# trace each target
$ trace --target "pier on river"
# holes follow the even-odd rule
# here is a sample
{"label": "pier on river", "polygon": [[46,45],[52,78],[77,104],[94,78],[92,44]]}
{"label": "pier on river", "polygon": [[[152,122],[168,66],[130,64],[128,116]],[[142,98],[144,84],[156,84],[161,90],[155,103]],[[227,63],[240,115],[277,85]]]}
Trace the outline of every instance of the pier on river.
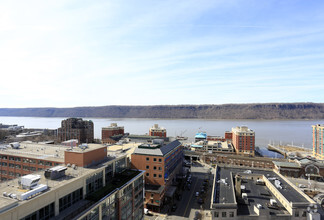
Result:
{"label": "pier on river", "polygon": [[285,159],[286,157],[287,159],[287,154],[290,153],[280,147],[281,146],[277,145],[268,144],[268,145],[267,149],[271,151],[277,152],[283,155]]}

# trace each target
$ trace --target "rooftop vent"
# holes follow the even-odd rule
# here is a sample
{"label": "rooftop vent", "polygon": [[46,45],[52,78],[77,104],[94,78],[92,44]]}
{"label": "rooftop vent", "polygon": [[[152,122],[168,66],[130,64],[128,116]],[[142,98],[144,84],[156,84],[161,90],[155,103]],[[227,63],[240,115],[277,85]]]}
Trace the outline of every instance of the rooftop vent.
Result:
{"label": "rooftop vent", "polygon": [[20,145],[20,143],[18,142],[12,142],[14,143],[9,143],[10,146],[14,149],[19,149]]}
{"label": "rooftop vent", "polygon": [[88,144],[82,143],[84,144],[79,145],[79,148],[83,150],[87,149],[88,148]]}
{"label": "rooftop vent", "polygon": [[20,184],[23,189],[30,189],[36,186],[37,186],[38,183],[41,177],[42,176],[38,175],[28,174],[29,175],[22,176],[18,182]]}
{"label": "rooftop vent", "polygon": [[45,178],[53,180],[56,179],[60,178],[64,176],[65,176],[65,170],[67,170],[67,167],[63,166],[57,166],[55,167],[51,167],[53,168],[46,169],[44,174]]}

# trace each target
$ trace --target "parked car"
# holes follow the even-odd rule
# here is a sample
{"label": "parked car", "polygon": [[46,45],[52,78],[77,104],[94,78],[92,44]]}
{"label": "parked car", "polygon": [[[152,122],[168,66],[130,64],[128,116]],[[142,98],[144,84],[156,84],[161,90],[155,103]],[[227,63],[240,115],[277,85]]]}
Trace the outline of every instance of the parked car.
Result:
{"label": "parked car", "polygon": [[199,192],[196,192],[195,196],[198,197],[199,196]]}
{"label": "parked car", "polygon": [[202,198],[199,198],[197,202],[200,204],[203,204],[204,202]]}
{"label": "parked car", "polygon": [[171,209],[171,211],[174,211],[172,212],[176,211],[177,207],[177,206],[178,205],[174,204]]}

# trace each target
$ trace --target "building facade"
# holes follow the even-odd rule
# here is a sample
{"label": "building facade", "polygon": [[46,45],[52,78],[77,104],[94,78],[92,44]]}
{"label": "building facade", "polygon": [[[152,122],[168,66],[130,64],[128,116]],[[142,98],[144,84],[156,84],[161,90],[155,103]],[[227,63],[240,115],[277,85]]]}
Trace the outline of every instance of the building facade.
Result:
{"label": "building facade", "polygon": [[61,126],[58,130],[58,140],[59,142],[63,142],[72,139],[77,139],[79,144],[84,143],[93,143],[94,139],[94,125],[92,121],[91,120],[87,121],[85,121],[80,118],[69,118],[61,122]]}
{"label": "building facade", "polygon": [[13,145],[2,146],[0,153],[0,182],[1,182],[13,179],[35,172],[59,165],[64,163],[64,159],[56,156],[57,152],[55,151],[59,148],[55,148],[55,145],[50,146],[43,144],[37,144],[26,142],[16,143]]}
{"label": "building facade", "polygon": [[233,145],[235,149],[237,154],[241,155],[250,156],[254,156],[255,154],[255,132],[247,127],[245,126],[238,127],[240,126],[233,128],[232,129],[232,139]]}
{"label": "building facade", "polygon": [[324,149],[323,151],[324,145],[323,139],[324,137],[324,125],[317,124],[312,126],[313,132],[313,156],[319,159],[324,159]]}
{"label": "building facade", "polygon": [[[79,219],[86,220],[91,219],[128,220],[142,220],[144,213],[143,195],[144,177],[144,171],[136,170],[132,170],[127,167],[127,157],[124,156],[111,159],[90,168],[74,167],[66,167],[65,175],[57,179],[49,179],[44,176],[41,170],[38,174],[40,186],[47,186],[47,190],[38,192],[27,199],[22,199],[21,191],[15,187],[9,186],[1,188],[0,205],[0,219],[4,220],[57,219]],[[13,186],[19,185],[18,178],[10,182]]]}
{"label": "building facade", "polygon": [[158,124],[154,124],[154,126],[149,129],[149,136],[153,136],[164,137],[164,139],[167,135],[166,129],[162,127],[159,127]]}
{"label": "building facade", "polygon": [[144,144],[138,147],[131,156],[131,160],[132,168],[143,170],[145,170],[145,207],[149,209],[154,211],[159,212],[164,204],[169,201],[172,202],[176,188],[174,185],[176,185],[176,175],[182,172],[183,154],[183,147],[181,143],[177,140],[166,145],[160,144],[151,145],[147,144]]}
{"label": "building facade", "polygon": [[117,142],[117,140],[121,138],[124,134],[124,127],[122,126],[117,126],[117,123],[111,123],[111,125],[107,127],[103,127],[102,130],[102,143],[107,144],[112,144]]}

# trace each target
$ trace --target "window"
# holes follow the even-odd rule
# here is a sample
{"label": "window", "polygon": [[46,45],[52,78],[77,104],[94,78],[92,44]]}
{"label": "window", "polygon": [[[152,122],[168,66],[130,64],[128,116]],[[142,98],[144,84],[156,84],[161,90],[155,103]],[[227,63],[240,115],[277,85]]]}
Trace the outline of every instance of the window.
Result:
{"label": "window", "polygon": [[222,212],[222,217],[226,217],[226,212]]}
{"label": "window", "polygon": [[153,158],[153,161],[157,161],[157,158]]}
{"label": "window", "polygon": [[214,212],[214,217],[219,217],[219,212]]}
{"label": "window", "polygon": [[299,213],[297,209],[295,212],[295,217],[299,217]]}
{"label": "window", "polygon": [[15,160],[15,161],[19,161],[20,163],[21,159],[20,157],[16,157]]}
{"label": "window", "polygon": [[162,160],[163,159],[159,158],[159,162],[162,162]]}
{"label": "window", "polygon": [[10,160],[14,161],[15,160],[14,157],[10,156],[9,159]]}
{"label": "window", "polygon": [[149,173],[146,173],[146,176],[149,176]]}
{"label": "window", "polygon": [[59,199],[59,211],[61,212],[74,204],[83,198],[83,189],[81,188]]}
{"label": "window", "polygon": [[303,211],[302,213],[302,217],[306,217],[306,211]]}
{"label": "window", "polygon": [[159,166],[159,170],[162,170],[161,166],[160,168]]}
{"label": "window", "polygon": [[163,175],[159,174],[159,178],[162,178],[162,176]]}
{"label": "window", "polygon": [[152,176],[156,177],[156,174],[155,174]]}
{"label": "window", "polygon": [[146,166],[146,169],[149,169],[149,166]]}
{"label": "window", "polygon": [[154,166],[154,170],[158,169],[156,168],[158,167]]}
{"label": "window", "polygon": [[146,161],[149,161],[149,157],[146,157]]}
{"label": "window", "polygon": [[229,217],[234,217],[234,212],[232,211],[230,212],[229,213]]}

